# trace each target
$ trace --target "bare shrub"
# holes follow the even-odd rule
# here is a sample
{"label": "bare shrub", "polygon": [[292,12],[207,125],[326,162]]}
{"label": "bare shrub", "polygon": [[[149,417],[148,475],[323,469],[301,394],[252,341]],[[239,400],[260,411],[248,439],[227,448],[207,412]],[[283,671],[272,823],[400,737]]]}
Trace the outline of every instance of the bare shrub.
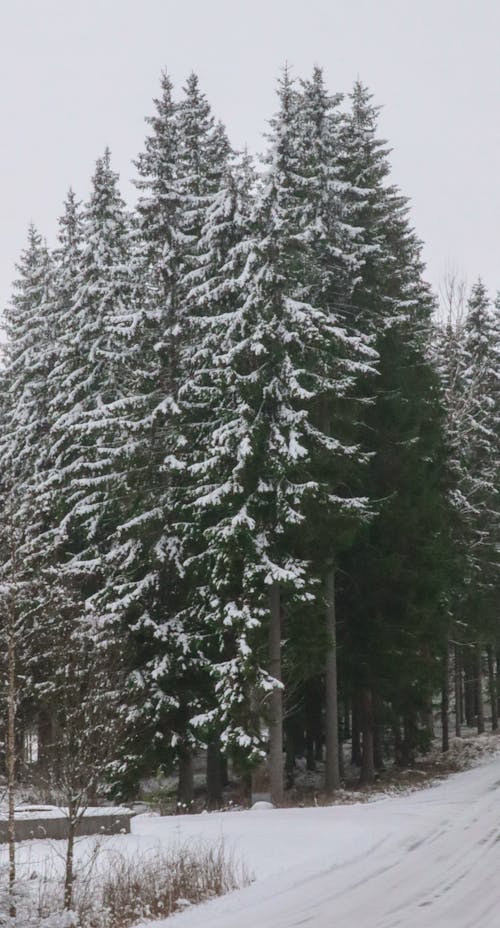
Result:
{"label": "bare shrub", "polygon": [[[73,909],[64,925],[73,925],[77,928],[130,928],[140,920],[164,918],[191,905],[202,902],[249,884],[251,881],[244,867],[227,854],[222,842],[214,846],[202,844],[177,844],[169,848],[156,848],[132,857],[114,851],[98,857],[96,850],[92,860],[75,876]],[[31,920],[26,922],[26,928],[59,928],[59,918],[64,917],[62,910],[62,874],[56,872],[52,863],[38,879],[32,890]]]}
{"label": "bare shrub", "polygon": [[226,893],[250,882],[244,871],[227,856],[222,843],[214,847],[182,845],[170,850],[159,849],[138,859],[119,857],[106,873],[100,888],[101,919],[98,923],[88,922],[88,928],[128,928],[140,918],[158,918],[165,917],[186,907]]}

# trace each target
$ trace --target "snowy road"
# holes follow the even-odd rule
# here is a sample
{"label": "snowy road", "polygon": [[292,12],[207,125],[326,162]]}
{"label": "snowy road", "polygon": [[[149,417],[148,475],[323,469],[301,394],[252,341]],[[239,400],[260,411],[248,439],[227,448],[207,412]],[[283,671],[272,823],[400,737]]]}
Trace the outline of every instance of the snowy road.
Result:
{"label": "snowy road", "polygon": [[403,798],[387,799],[369,804],[318,809],[256,811],[181,817],[171,820],[136,819],[137,841],[165,840],[167,830],[186,838],[200,837],[211,840],[223,835],[227,847],[244,860],[257,879],[252,886],[154,925],[169,928],[345,928],[461,928],[497,928],[500,924],[500,757],[483,766],[454,776],[440,785]]}

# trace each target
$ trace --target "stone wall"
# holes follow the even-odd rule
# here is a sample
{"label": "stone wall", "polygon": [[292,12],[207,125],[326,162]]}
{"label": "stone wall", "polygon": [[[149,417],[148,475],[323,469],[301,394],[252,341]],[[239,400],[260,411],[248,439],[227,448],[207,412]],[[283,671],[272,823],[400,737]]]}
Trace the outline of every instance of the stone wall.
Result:
{"label": "stone wall", "polygon": [[[44,818],[42,814],[31,818],[24,816],[16,819],[15,823],[16,837],[17,841],[48,838],[57,839],[66,839],[68,829],[68,820],[64,813]],[[132,813],[120,810],[117,814],[103,808],[102,813],[85,814],[77,824],[77,835],[94,835],[98,834],[109,835],[124,833],[130,833],[130,824]],[[7,831],[8,823],[3,818],[0,822],[0,843],[5,843],[8,839]]]}

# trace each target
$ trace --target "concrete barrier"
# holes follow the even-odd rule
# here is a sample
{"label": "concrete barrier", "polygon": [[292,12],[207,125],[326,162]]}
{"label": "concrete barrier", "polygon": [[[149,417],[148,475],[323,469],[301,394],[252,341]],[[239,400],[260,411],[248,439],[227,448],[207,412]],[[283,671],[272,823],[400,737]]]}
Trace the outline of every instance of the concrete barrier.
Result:
{"label": "concrete barrier", "polygon": [[[32,811],[25,809],[16,810],[15,817],[15,827],[16,841],[47,838],[56,839],[66,839],[68,832],[68,819],[64,809],[54,808]],[[76,832],[77,836],[86,835],[110,835],[130,832],[131,811],[124,808],[101,807],[87,809],[78,822]],[[0,843],[5,843],[8,839],[8,824],[5,818],[0,817]]]}

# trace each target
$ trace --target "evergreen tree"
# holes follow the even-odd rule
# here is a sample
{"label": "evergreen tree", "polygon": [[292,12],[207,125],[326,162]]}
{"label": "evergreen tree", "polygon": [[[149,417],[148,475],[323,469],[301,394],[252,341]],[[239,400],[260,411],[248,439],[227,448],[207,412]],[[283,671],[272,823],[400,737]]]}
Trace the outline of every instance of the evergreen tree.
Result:
{"label": "evergreen tree", "polygon": [[[497,607],[496,603],[500,562],[499,555],[500,529],[500,388],[499,368],[500,356],[500,316],[497,306],[492,306],[483,283],[479,280],[471,290],[463,332],[463,362],[462,377],[465,396],[464,410],[460,430],[460,472],[459,491],[463,506],[464,539],[468,560],[467,580],[465,590],[465,614],[463,618],[467,624],[469,641],[477,643],[479,667],[472,675],[481,683],[481,648],[486,642],[495,643],[498,637]],[[477,697],[478,713],[482,711],[480,689]],[[483,724],[480,717],[479,728]]]}
{"label": "evergreen tree", "polygon": [[178,392],[185,379],[185,365],[191,342],[189,293],[198,272],[200,234],[223,173],[229,147],[222,128],[216,125],[195,76],[190,76],[181,103],[174,103],[170,79],[164,73],[155,116],[148,120],[152,130],[136,163],[138,170],[139,260],[145,282],[140,330],[141,352],[129,415],[128,431],[134,438],[129,463],[129,481],[134,487],[127,519],[119,525],[114,553],[116,575],[114,612],[122,615],[133,632],[131,652],[135,675],[145,700],[159,757],[165,762],[177,754],[182,766],[181,798],[188,800],[191,794],[190,747],[195,738],[188,725],[190,714],[197,705],[196,682],[199,662],[193,640],[186,629],[183,613],[186,605],[182,544],[177,523],[176,503],[177,459],[180,438],[177,424]]}
{"label": "evergreen tree", "polygon": [[[204,711],[193,717],[192,724],[209,739],[222,737],[222,747],[240,761],[258,754],[261,744],[259,728],[251,708],[258,675],[246,639],[246,621],[241,622],[237,597],[242,595],[245,571],[240,551],[251,543],[251,524],[246,520],[234,521],[231,503],[241,488],[237,466],[231,474],[232,457],[244,439],[244,425],[238,415],[232,371],[232,360],[228,352],[227,329],[242,298],[240,276],[244,269],[255,178],[250,161],[246,156],[238,168],[226,174],[218,194],[212,199],[200,240],[198,268],[191,276],[192,287],[188,295],[190,327],[197,337],[188,348],[185,361],[186,380],[179,390],[177,425],[182,438],[175,462],[179,474],[176,495],[183,539],[188,596],[185,617],[209,675],[215,677],[215,686],[207,679]],[[232,702],[220,698],[229,686],[235,696]]]}
{"label": "evergreen tree", "polygon": [[[318,654],[327,654],[326,666],[320,667],[326,681],[325,705],[326,788],[330,791],[339,786],[340,776],[335,605],[335,565],[360,524],[369,516],[369,501],[360,497],[363,469],[367,459],[358,444],[364,440],[361,428],[366,397],[360,396],[360,372],[364,383],[376,370],[377,353],[372,346],[373,337],[368,331],[360,331],[351,300],[366,249],[360,236],[353,205],[358,193],[342,174],[340,159],[341,147],[339,105],[341,96],[331,97],[326,90],[321,70],[316,67],[311,80],[303,82],[298,111],[301,139],[299,149],[305,181],[302,205],[309,227],[306,281],[309,298],[335,320],[350,340],[340,345],[342,363],[353,363],[352,372],[358,372],[357,396],[354,377],[350,388],[321,398],[313,413],[321,428],[342,438],[350,453],[335,460],[331,454],[315,454],[311,469],[320,476],[329,492],[316,513],[311,513],[308,521],[312,527],[310,542],[311,558],[324,584],[325,616],[325,634],[315,637],[323,644],[319,648],[312,635],[308,636]],[[339,351],[339,345],[331,343],[332,359]],[[302,635],[302,653],[307,654]]]}
{"label": "evergreen tree", "polygon": [[[318,422],[313,410],[325,400],[342,397],[353,385],[356,375],[366,367],[359,359],[359,343],[340,326],[330,306],[327,311],[304,301],[311,221],[303,207],[304,180],[296,148],[300,137],[297,93],[286,73],[279,88],[280,110],[273,123],[267,176],[251,218],[248,240],[236,244],[228,256],[233,268],[244,259],[244,268],[236,278],[240,298],[233,311],[218,315],[219,343],[207,356],[215,370],[205,382],[205,396],[209,397],[218,424],[202,460],[191,467],[200,476],[199,498],[195,503],[209,527],[206,533],[221,595],[210,600],[216,608],[209,617],[228,655],[215,670],[220,676],[217,693],[224,742],[252,749],[256,727],[241,728],[242,706],[249,701],[245,693],[250,688],[258,719],[263,690],[271,692],[270,724],[272,792],[278,800],[282,791],[281,626],[283,609],[314,600],[308,561],[298,541],[308,511],[322,503],[351,507],[353,499],[333,497],[326,480],[312,473],[315,454],[329,455],[332,462],[353,456],[356,452]],[[212,319],[207,332],[213,337]],[[214,382],[219,390],[209,391]]]}
{"label": "evergreen tree", "polygon": [[[5,326],[7,338],[4,350],[5,367],[2,372],[2,429],[0,451],[2,461],[1,498],[2,545],[0,554],[2,594],[7,620],[3,623],[4,655],[13,653],[11,664],[14,668],[12,679],[5,666],[4,680],[16,690],[15,699],[16,723],[22,731],[23,717],[28,713],[34,697],[32,663],[37,659],[39,645],[40,603],[43,598],[43,585],[34,561],[34,551],[43,516],[39,502],[40,487],[48,445],[49,405],[47,380],[53,358],[52,323],[51,307],[53,284],[53,268],[47,249],[36,229],[31,225],[28,235],[28,242],[18,265],[18,276],[11,301],[5,312]],[[17,688],[17,681],[22,678],[25,686]],[[17,730],[16,743],[22,736]]]}
{"label": "evergreen tree", "polygon": [[463,371],[463,387],[469,400],[464,411],[462,452],[465,469],[464,492],[469,504],[471,535],[469,542],[473,565],[475,560],[483,564],[485,580],[489,572],[486,565],[494,566],[497,562],[495,555],[499,539],[500,516],[498,480],[499,470],[499,360],[500,356],[498,307],[492,307],[483,283],[480,279],[472,289],[463,331],[465,367]]}
{"label": "evergreen tree", "polygon": [[428,356],[432,299],[422,277],[421,246],[408,222],[408,202],[389,181],[390,168],[385,144],[377,138],[377,111],[366,88],[358,82],[351,96],[352,110],[343,118],[341,174],[357,193],[352,205],[364,248],[364,261],[352,298],[358,326],[375,335],[379,361],[379,376],[363,388],[372,392],[374,401],[366,413],[366,441],[373,455],[367,473],[368,494],[378,502],[378,515],[346,559],[345,608],[351,614],[345,642],[354,674],[345,666],[363,719],[363,779],[370,780],[373,775],[373,737],[385,701],[398,740],[400,720],[404,723],[403,750],[409,756],[415,745],[418,708],[424,713],[435,681],[431,654],[438,653],[445,633],[442,600],[447,584],[449,541],[445,456],[442,438],[442,413],[439,385]]}
{"label": "evergreen tree", "polygon": [[129,254],[130,228],[124,205],[117,188],[117,175],[111,170],[109,150],[97,163],[90,199],[80,219],[73,195],[69,196],[62,222],[55,299],[59,309],[57,313],[57,360],[49,376],[51,428],[50,466],[45,479],[45,492],[50,515],[46,545],[53,544],[58,553],[58,571],[81,571],[83,590],[88,595],[99,586],[101,566],[97,563],[100,538],[105,538],[114,503],[113,494],[122,476],[116,471],[121,439],[116,433],[115,409],[124,399],[124,360],[116,340],[117,322],[129,308],[133,291]]}
{"label": "evergreen tree", "polygon": [[[133,288],[129,250],[130,227],[108,151],[97,162],[89,201],[82,212],[70,191],[60,225],[60,236],[55,255],[55,281],[51,310],[54,340],[53,363],[47,377],[48,411],[47,447],[39,482],[40,528],[34,546],[36,570],[42,584],[38,649],[32,666],[43,730],[41,754],[46,754],[54,740],[54,695],[57,680],[63,677],[68,655],[61,642],[77,641],[86,638],[93,597],[100,596],[108,577],[107,560],[112,532],[120,511],[123,488],[123,459],[126,440],[120,420],[127,371],[124,346],[117,341],[122,318],[130,308]],[[120,653],[120,640],[99,622],[100,644]]]}
{"label": "evergreen tree", "polygon": [[3,380],[6,389],[4,424],[0,446],[3,466],[3,478],[8,491],[15,493],[17,501],[16,507],[18,523],[26,529],[34,530],[37,492],[38,460],[46,443],[49,417],[47,379],[53,359],[53,322],[50,310],[53,284],[52,264],[46,245],[34,227],[30,225],[27,247],[22,253],[17,269],[19,276],[14,285],[13,297],[4,315],[6,337]]}

